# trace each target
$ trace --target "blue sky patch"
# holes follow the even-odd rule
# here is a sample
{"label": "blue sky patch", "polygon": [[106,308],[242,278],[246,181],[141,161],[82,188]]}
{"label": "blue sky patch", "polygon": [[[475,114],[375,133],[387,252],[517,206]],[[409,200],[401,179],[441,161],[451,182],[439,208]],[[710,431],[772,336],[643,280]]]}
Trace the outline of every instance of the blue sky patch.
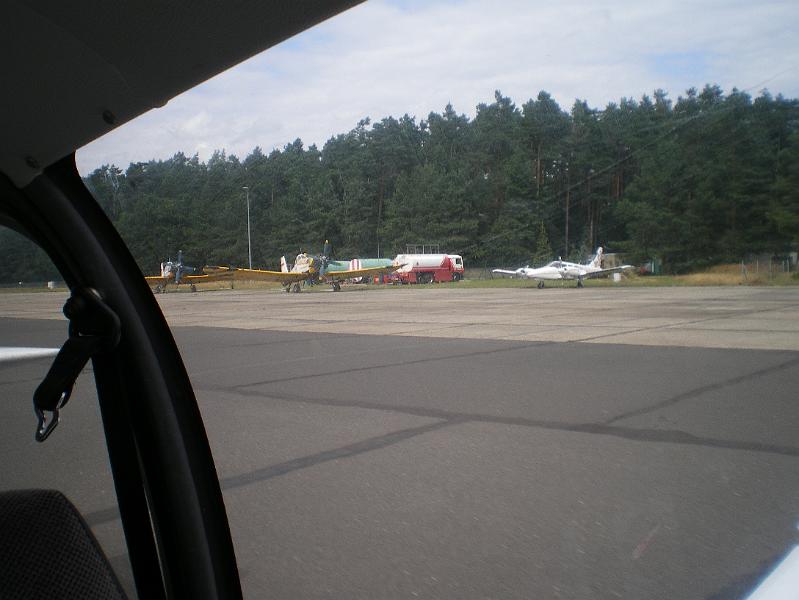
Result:
{"label": "blue sky patch", "polygon": [[710,72],[710,53],[704,52],[682,52],[678,53],[667,53],[650,56],[649,64],[656,76],[666,82],[683,82],[687,85],[695,85],[703,83],[713,78]]}

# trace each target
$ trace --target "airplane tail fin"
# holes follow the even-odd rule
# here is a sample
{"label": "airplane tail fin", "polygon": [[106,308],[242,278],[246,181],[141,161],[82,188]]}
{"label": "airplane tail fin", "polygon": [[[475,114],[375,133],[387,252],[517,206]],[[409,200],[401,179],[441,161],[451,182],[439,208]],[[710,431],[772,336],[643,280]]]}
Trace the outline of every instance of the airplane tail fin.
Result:
{"label": "airplane tail fin", "polygon": [[284,272],[289,272],[288,266],[287,263],[285,256],[281,256],[281,271]]}
{"label": "airplane tail fin", "polygon": [[590,267],[599,268],[602,268],[603,247],[598,247],[596,254],[592,260],[589,264]]}

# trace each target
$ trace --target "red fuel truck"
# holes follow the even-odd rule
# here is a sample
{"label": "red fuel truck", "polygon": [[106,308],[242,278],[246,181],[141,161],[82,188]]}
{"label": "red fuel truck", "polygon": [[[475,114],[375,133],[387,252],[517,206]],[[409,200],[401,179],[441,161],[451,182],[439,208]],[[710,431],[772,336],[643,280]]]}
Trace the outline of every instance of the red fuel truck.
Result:
{"label": "red fuel truck", "polygon": [[459,281],[463,279],[464,273],[464,266],[462,256],[445,254],[400,254],[394,260],[394,265],[403,265],[384,280],[390,283],[425,283]]}

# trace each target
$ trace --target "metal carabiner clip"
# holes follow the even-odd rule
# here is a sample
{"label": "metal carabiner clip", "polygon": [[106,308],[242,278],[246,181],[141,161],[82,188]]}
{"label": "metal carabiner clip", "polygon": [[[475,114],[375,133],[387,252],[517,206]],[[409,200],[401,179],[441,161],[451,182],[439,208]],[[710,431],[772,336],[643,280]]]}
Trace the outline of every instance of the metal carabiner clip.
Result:
{"label": "metal carabiner clip", "polygon": [[109,351],[116,347],[120,338],[120,322],[118,316],[105,304],[97,291],[90,288],[75,289],[65,304],[63,312],[69,320],[69,335],[56,356],[47,374],[35,391],[33,397],[34,411],[38,421],[34,438],[39,442],[45,441],[59,423],[59,411],[69,401],[76,380],[88,361],[97,354]]}
{"label": "metal carabiner clip", "polygon": [[[34,404],[34,411],[38,420],[37,428],[35,434],[35,438],[37,442],[44,442],[54,430],[60,422],[59,411],[68,401],[72,391],[72,387],[62,394],[56,406],[51,412],[40,408]],[[48,421],[46,413],[52,413]]]}

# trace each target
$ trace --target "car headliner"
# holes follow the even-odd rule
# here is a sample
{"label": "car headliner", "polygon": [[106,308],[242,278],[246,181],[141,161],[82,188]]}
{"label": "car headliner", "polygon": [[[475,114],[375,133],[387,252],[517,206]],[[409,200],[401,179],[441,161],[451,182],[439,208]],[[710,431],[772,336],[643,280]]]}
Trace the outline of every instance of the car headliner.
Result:
{"label": "car headliner", "polygon": [[0,97],[0,130],[4,133],[0,151],[0,170],[20,188],[30,182],[42,169],[111,130],[222,71],[355,4],[362,0],[198,0],[110,2],[106,0],[82,0],[78,2],[9,0],[0,10],[0,57],[4,92]]}

